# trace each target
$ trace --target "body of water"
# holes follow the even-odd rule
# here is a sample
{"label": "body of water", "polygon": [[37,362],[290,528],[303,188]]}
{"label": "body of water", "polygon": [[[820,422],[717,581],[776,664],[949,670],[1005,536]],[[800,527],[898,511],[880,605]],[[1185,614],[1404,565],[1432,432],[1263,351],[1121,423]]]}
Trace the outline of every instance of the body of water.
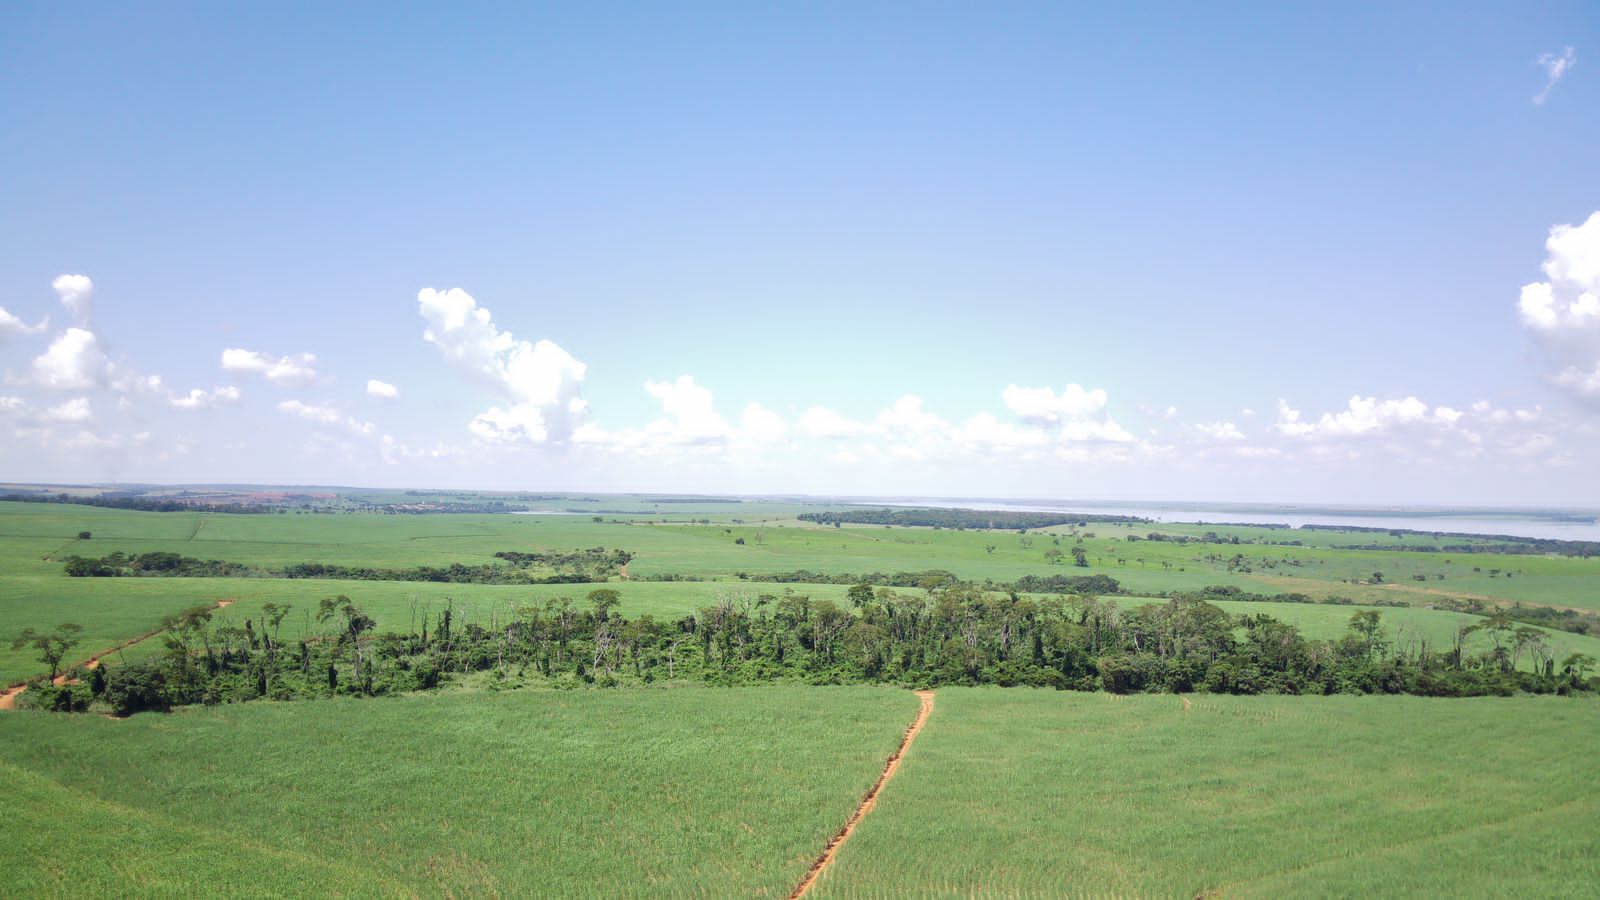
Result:
{"label": "body of water", "polygon": [[1448,510],[1444,509],[1334,509],[1319,507],[1129,503],[1026,501],[1000,501],[898,498],[882,501],[880,505],[1134,516],[1166,523],[1197,524],[1249,524],[1283,525],[1294,529],[1308,524],[1481,535],[1506,535],[1531,538],[1580,541],[1600,541],[1600,523],[1592,512],[1495,509]]}

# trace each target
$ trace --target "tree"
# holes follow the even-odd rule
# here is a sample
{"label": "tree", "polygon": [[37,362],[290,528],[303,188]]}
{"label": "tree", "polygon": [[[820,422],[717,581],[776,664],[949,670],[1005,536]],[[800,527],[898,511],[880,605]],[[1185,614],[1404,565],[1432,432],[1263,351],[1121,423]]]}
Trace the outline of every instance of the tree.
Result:
{"label": "tree", "polygon": [[853,608],[860,609],[874,600],[874,594],[872,586],[866,583],[859,583],[851,587],[847,593],[847,599]]}
{"label": "tree", "polygon": [[1074,566],[1088,568],[1089,566],[1086,551],[1082,546],[1075,546],[1071,552],[1074,559]]}
{"label": "tree", "polygon": [[1596,658],[1588,654],[1580,653],[1572,653],[1562,661],[1563,673],[1569,676],[1575,684],[1583,681],[1589,669],[1595,667],[1597,662]]}
{"label": "tree", "polygon": [[602,622],[607,620],[610,610],[616,607],[620,602],[620,593],[613,589],[604,588],[591,591],[586,597],[594,607],[596,619]]}
{"label": "tree", "polygon": [[38,659],[50,667],[50,679],[54,680],[58,674],[60,665],[65,656],[80,640],[75,636],[82,631],[82,626],[75,623],[64,623],[57,626],[53,633],[40,633],[31,628],[26,629],[12,641],[12,650],[19,650],[29,646],[38,651]]}
{"label": "tree", "polygon": [[320,623],[341,615],[343,619],[343,629],[339,638],[340,644],[347,640],[352,644],[354,660],[353,676],[356,681],[360,683],[362,658],[360,640],[361,635],[375,628],[376,622],[362,611],[345,595],[340,595],[334,598],[325,598],[320,602],[318,619]]}
{"label": "tree", "polygon": [[1382,645],[1383,630],[1381,623],[1381,614],[1375,610],[1365,610],[1353,614],[1349,622],[1349,629],[1361,637],[1367,658],[1372,657]]}

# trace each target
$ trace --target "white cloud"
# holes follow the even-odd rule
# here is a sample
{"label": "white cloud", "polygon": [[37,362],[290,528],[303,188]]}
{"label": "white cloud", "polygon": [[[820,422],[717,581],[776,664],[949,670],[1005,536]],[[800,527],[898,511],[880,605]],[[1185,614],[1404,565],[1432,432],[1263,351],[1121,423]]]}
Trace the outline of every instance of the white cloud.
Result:
{"label": "white cloud", "polygon": [[920,396],[909,394],[899,398],[889,407],[879,412],[875,418],[875,422],[883,431],[891,433],[924,433],[947,429],[947,424],[940,417],[923,409],[923,402]]}
{"label": "white cloud", "polygon": [[42,332],[48,327],[48,317],[31,326],[4,308],[0,306],[0,343],[11,336],[37,334]]}
{"label": "white cloud", "polygon": [[1194,427],[1199,433],[1213,440],[1226,441],[1244,440],[1245,436],[1232,422],[1220,421],[1219,422],[1198,424]]}
{"label": "white cloud", "polygon": [[1561,224],[1552,228],[1546,242],[1547,255],[1542,268],[1548,280],[1524,285],[1517,305],[1521,322],[1544,350],[1555,370],[1548,376],[1554,385],[1583,399],[1600,399],[1600,385],[1592,375],[1600,372],[1600,211],[1596,211],[1582,225]]}
{"label": "white cloud", "polygon": [[281,401],[277,406],[280,412],[296,416],[318,424],[344,427],[357,434],[366,435],[373,434],[376,429],[372,423],[359,420],[345,415],[343,411],[331,403],[307,403],[297,400]]}
{"label": "white cloud", "polygon": [[686,374],[671,382],[657,382],[647,381],[644,385],[645,390],[659,401],[671,424],[670,434],[679,442],[701,443],[725,439],[729,434],[729,426],[715,410],[711,391],[696,383],[692,376]]}
{"label": "white cloud", "polygon": [[93,419],[93,414],[89,399],[85,397],[77,397],[50,408],[43,413],[43,417],[46,421],[61,423],[86,423]]}
{"label": "white cloud", "polygon": [[587,417],[588,407],[580,394],[587,367],[554,343],[544,339],[534,343],[515,339],[510,331],[501,331],[493,322],[489,309],[479,307],[474,299],[461,288],[440,292],[430,288],[418,293],[419,313],[427,323],[423,338],[438,347],[448,361],[480,379],[515,402],[507,407],[493,407],[476,417],[468,426],[474,435],[493,442],[565,442]]}
{"label": "white cloud", "polygon": [[315,354],[305,353],[276,357],[260,352],[237,348],[227,348],[221,355],[222,370],[263,375],[270,382],[281,387],[304,388],[317,382],[317,373],[314,368],[316,360]]}
{"label": "white cloud", "polygon": [[23,398],[15,396],[0,396],[0,415],[15,415],[25,412],[28,408],[28,404]]}
{"label": "white cloud", "polygon": [[852,437],[870,430],[870,426],[851,420],[831,409],[818,406],[814,406],[804,410],[799,419],[797,425],[800,432],[809,437],[840,439]]}
{"label": "white cloud", "polygon": [[366,392],[369,396],[384,399],[395,399],[400,395],[397,387],[389,383],[376,379],[369,379],[366,388]]}
{"label": "white cloud", "polygon": [[1532,98],[1535,105],[1543,105],[1554,87],[1576,64],[1575,49],[1571,46],[1566,46],[1560,54],[1548,53],[1541,55],[1535,63],[1545,71],[1547,81],[1543,89]]}
{"label": "white cloud", "polygon": [[1002,399],[1008,409],[1024,421],[1034,423],[1053,423],[1066,419],[1079,419],[1099,415],[1105,410],[1109,398],[1103,389],[1087,390],[1076,384],[1068,384],[1058,396],[1052,388],[1025,388],[1012,384],[1002,391]]}
{"label": "white cloud", "polygon": [[343,412],[330,404],[307,403],[297,400],[287,400],[279,403],[277,407],[280,411],[322,424],[339,424],[343,419]]}
{"label": "white cloud", "polygon": [[1356,395],[1350,398],[1346,408],[1337,412],[1324,413],[1317,422],[1313,423],[1302,420],[1300,411],[1293,409],[1283,400],[1279,400],[1279,416],[1274,428],[1281,434],[1296,437],[1336,438],[1361,436],[1379,433],[1394,427],[1428,421],[1428,405],[1414,397],[1379,401],[1375,398]]}
{"label": "white cloud", "polygon": [[52,287],[61,302],[80,324],[87,324],[91,315],[94,290],[93,282],[87,275],[63,274],[53,280]]}
{"label": "white cloud", "polygon": [[776,443],[785,439],[788,432],[788,425],[780,416],[758,403],[752,402],[747,405],[743,411],[740,422],[740,436],[746,440],[759,444]]}
{"label": "white cloud", "polygon": [[87,330],[75,327],[68,329],[53,341],[46,352],[33,361],[33,381],[42,387],[55,390],[87,390],[105,386],[109,383],[112,367],[95,334]]}
{"label": "white cloud", "polygon": [[241,397],[241,391],[235,386],[221,386],[209,391],[197,388],[189,391],[187,395],[169,395],[169,402],[172,406],[182,409],[196,409],[209,408],[236,403]]}

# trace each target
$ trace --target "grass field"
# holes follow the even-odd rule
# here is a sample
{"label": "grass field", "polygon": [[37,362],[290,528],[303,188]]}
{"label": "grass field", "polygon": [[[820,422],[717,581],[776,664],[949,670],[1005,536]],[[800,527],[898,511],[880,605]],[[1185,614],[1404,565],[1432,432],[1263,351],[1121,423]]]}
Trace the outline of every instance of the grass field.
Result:
{"label": "grass field", "polygon": [[1224,896],[1592,896],[1600,879],[1600,788],[1591,777],[1592,746],[1600,739],[1600,705],[1589,699],[1523,698],[1440,701],[1409,697],[1256,698],[1195,697],[1189,710],[1175,697],[1093,695],[981,688],[940,690],[933,715],[879,802],[818,884],[818,897],[935,896],[1124,896],[1193,897],[1212,890]]}
{"label": "grass field", "polygon": [[10,788],[0,799],[9,837],[0,848],[0,879],[8,895],[268,895],[272,894],[606,896],[653,894],[784,897],[877,775],[918,705],[914,695],[893,689],[763,687],[456,695],[226,707],[116,721],[35,713],[0,714],[0,767]]}

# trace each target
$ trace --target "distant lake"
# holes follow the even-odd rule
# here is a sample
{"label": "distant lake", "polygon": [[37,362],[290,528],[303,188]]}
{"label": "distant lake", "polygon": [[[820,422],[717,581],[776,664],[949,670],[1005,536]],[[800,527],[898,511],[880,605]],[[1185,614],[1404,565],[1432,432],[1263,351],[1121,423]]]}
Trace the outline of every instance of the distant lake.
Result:
{"label": "distant lake", "polygon": [[1531,538],[1582,541],[1600,541],[1600,524],[1594,511],[1489,509],[1384,509],[1275,505],[1213,505],[1031,501],[999,501],[897,498],[883,501],[854,501],[863,505],[906,506],[1131,516],[1172,524],[1231,524],[1248,523],[1300,527],[1308,524],[1486,535],[1506,535]]}

